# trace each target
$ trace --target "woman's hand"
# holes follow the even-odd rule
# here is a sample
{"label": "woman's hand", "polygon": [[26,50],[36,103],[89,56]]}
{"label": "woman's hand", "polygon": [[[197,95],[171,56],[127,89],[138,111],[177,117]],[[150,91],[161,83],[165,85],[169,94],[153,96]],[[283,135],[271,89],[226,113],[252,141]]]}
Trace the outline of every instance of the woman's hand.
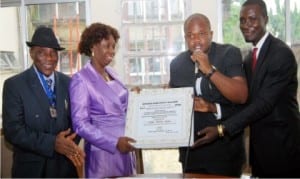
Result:
{"label": "woman's hand", "polygon": [[117,144],[117,149],[122,153],[127,153],[131,151],[135,150],[135,147],[129,143],[132,143],[137,142],[135,140],[129,137],[123,136],[125,137],[120,137]]}
{"label": "woman's hand", "polygon": [[138,86],[136,86],[130,89],[132,90],[129,91],[133,91],[139,94],[142,89]]}

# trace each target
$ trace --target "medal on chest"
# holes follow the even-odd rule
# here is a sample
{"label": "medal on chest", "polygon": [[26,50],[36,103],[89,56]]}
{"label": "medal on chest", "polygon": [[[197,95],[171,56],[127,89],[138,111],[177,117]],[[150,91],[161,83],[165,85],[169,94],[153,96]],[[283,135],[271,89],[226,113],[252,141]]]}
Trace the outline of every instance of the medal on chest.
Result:
{"label": "medal on chest", "polygon": [[57,118],[57,113],[56,109],[52,106],[48,109],[50,110],[50,114],[52,118]]}

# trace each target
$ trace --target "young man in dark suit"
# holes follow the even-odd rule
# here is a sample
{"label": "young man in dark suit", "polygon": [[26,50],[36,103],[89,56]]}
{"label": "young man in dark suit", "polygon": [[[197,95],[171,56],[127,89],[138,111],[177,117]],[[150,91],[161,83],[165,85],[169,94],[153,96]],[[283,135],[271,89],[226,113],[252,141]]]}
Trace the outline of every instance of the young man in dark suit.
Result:
{"label": "young man in dark suit", "polygon": [[30,49],[30,55],[33,61],[32,67],[17,75],[10,78],[5,81],[3,89],[3,126],[5,139],[13,145],[13,156],[12,177],[23,178],[53,178],[78,177],[75,166],[81,166],[83,162],[84,153],[74,142],[76,134],[71,132],[71,123],[69,105],[68,87],[70,78],[62,73],[55,71],[58,60],[58,51],[65,49],[60,47],[52,29],[45,27],[40,27],[36,29],[31,42],[26,42]]}
{"label": "young man in dark suit", "polygon": [[215,139],[221,134],[232,136],[242,130],[248,125],[250,125],[250,162],[252,169],[252,175],[256,177],[300,177],[300,118],[299,109],[296,97],[298,84],[297,77],[297,63],[292,51],[284,42],[276,38],[265,30],[268,21],[268,17],[265,3],[261,0],[248,0],[242,6],[240,13],[240,28],[246,42],[253,43],[253,49],[257,48],[255,54],[256,58],[252,58],[251,52],[244,61],[250,94],[246,108],[241,112],[231,118],[218,127],[208,127],[198,133],[205,136],[197,141],[197,145],[201,145],[210,142]]}
{"label": "young man in dark suit", "polygon": [[[184,24],[185,38],[188,49],[175,57],[170,66],[170,80],[169,84],[171,88],[182,87],[195,87],[194,131],[198,131],[208,126],[219,124],[239,111],[242,104],[246,101],[248,93],[246,80],[244,76],[244,70],[242,66],[242,57],[239,49],[231,45],[218,44],[212,41],[213,35],[209,20],[205,15],[196,13],[188,17]],[[224,175],[239,177],[241,174],[243,165],[245,161],[245,155],[243,135],[243,131],[240,131],[233,139],[226,138],[220,139],[213,143],[200,148],[195,147],[191,149],[184,147],[180,148],[180,161],[182,164],[183,172],[192,173],[200,173]],[[194,133],[194,140],[199,137]]]}

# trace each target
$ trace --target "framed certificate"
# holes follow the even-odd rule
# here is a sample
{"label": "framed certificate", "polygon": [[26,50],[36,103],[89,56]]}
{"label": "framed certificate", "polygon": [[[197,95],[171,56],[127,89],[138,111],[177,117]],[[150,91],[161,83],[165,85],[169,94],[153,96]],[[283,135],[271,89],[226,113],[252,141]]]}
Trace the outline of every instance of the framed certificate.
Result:
{"label": "framed certificate", "polygon": [[185,88],[152,89],[143,89],[139,94],[135,92],[130,92],[129,97],[128,111],[127,112],[126,121],[125,136],[134,138],[137,142],[132,144],[137,148],[176,148],[182,146],[190,146],[193,142],[193,87],[187,87]]}

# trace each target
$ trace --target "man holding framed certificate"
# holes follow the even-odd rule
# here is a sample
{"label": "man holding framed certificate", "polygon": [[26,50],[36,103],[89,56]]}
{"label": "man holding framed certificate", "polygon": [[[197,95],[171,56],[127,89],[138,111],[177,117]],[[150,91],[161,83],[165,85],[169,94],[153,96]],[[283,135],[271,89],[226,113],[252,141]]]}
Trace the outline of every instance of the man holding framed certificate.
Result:
{"label": "man holding framed certificate", "polygon": [[[241,104],[245,103],[248,94],[246,81],[242,64],[242,57],[239,49],[231,45],[226,45],[218,44],[212,41],[213,32],[211,31],[209,19],[204,14],[193,14],[185,20],[184,27],[185,39],[187,44],[188,50],[179,54],[171,63],[170,68],[170,82],[169,84],[171,88],[188,87],[194,87],[195,91],[194,106],[194,137],[195,141],[202,136],[197,136],[197,132],[206,127],[218,125],[222,121],[239,111]],[[240,177],[242,170],[243,163],[245,162],[245,153],[243,139],[243,132],[230,139],[226,137],[220,138],[213,143],[199,147],[180,147],[180,162],[182,163],[183,173],[195,173],[216,174],[228,176]]]}

